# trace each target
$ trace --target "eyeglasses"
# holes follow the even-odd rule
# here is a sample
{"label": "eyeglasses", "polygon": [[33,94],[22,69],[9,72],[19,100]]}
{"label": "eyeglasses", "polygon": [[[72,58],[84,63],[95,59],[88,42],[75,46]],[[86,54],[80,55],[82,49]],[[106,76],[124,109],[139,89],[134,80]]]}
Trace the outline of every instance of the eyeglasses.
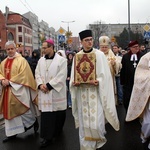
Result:
{"label": "eyeglasses", "polygon": [[101,48],[105,49],[109,47],[106,46],[101,46]]}
{"label": "eyeglasses", "polygon": [[42,47],[43,50],[47,49],[49,47]]}
{"label": "eyeglasses", "polygon": [[83,41],[88,42],[93,41],[93,38],[89,38],[91,39],[86,39]]}
{"label": "eyeglasses", "polygon": [[136,46],[132,46],[132,48],[138,48],[139,46],[137,44]]}
{"label": "eyeglasses", "polygon": [[7,50],[9,51],[10,50],[14,50],[14,48],[8,48]]}
{"label": "eyeglasses", "polygon": [[51,47],[51,46],[47,47],[42,47],[43,51],[44,50]]}

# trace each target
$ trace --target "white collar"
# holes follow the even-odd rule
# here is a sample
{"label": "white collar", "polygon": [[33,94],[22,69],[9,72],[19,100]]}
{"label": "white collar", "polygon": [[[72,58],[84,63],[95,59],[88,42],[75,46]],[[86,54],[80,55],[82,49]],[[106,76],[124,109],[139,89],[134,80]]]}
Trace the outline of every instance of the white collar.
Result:
{"label": "white collar", "polygon": [[132,54],[130,60],[131,61],[137,61],[137,54]]}

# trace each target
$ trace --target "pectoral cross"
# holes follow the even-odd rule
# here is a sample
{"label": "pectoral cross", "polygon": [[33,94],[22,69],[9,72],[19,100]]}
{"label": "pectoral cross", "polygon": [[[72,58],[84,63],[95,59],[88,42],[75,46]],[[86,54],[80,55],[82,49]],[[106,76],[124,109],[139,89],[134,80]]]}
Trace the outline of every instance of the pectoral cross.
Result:
{"label": "pectoral cross", "polygon": [[134,68],[136,68],[137,64],[135,61],[133,64]]}

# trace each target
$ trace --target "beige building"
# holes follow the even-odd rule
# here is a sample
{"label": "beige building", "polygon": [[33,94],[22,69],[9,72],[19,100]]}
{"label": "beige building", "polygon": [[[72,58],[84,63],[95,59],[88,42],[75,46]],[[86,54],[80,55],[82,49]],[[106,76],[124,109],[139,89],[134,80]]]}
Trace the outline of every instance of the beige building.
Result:
{"label": "beige building", "polygon": [[[99,31],[97,32],[101,35],[106,35],[110,37],[117,36],[124,30],[125,27],[128,31],[128,24],[120,24],[122,23],[116,24],[104,24],[98,23],[100,24],[91,24],[90,23],[89,28],[93,30],[93,32]],[[146,23],[133,23],[135,24],[130,24],[130,29],[135,33],[140,33],[144,34],[144,25],[145,27]]]}

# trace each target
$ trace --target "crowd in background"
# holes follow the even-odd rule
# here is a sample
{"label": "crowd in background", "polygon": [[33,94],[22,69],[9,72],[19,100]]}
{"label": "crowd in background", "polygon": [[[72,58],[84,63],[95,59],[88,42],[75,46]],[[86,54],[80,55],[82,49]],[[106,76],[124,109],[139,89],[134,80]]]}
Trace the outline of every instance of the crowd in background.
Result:
{"label": "crowd in background", "polygon": [[[105,85],[110,84],[109,90],[111,91],[109,96],[114,97],[115,105],[123,105],[127,114],[126,121],[133,121],[128,114],[133,114],[130,102],[134,97],[136,92],[137,76],[136,70],[140,73],[138,64],[143,65],[139,60],[147,61],[149,49],[145,49],[145,45],[139,45],[137,41],[131,41],[128,45],[128,49],[126,50],[121,49],[118,44],[111,45],[109,36],[101,36],[99,39],[99,49],[94,49],[92,44],[87,48],[87,43],[92,43],[93,41],[91,31],[87,30],[80,35],[82,47],[79,52],[68,50],[61,50],[55,51],[54,46],[54,42],[52,39],[44,41],[41,51],[35,50],[30,55],[26,50],[23,57],[26,59],[22,59],[21,55],[14,51],[13,57],[11,51],[11,50],[15,50],[15,43],[11,42],[6,43],[7,56],[0,52],[0,60],[1,64],[0,77],[2,87],[8,88],[9,90],[14,87],[14,96],[17,90],[24,91],[32,97],[29,97],[35,101],[37,95],[40,103],[41,119],[40,126],[41,124],[41,137],[43,140],[41,143],[42,147],[46,147],[48,145],[52,138],[58,136],[62,129],[65,121],[66,113],[65,104],[67,108],[72,109],[75,120],[75,124],[79,129],[81,149],[86,149],[88,145],[95,148],[96,147],[100,148],[106,141],[104,136],[105,134],[104,122],[99,120],[105,118],[101,117],[104,115],[101,111],[102,115],[97,117],[100,123],[102,128],[100,132],[102,139],[101,143],[91,143],[97,138],[101,138],[96,134],[98,131],[93,128],[94,122],[92,128],[95,138],[86,142],[83,138],[84,134],[87,134],[87,140],[89,137],[88,132],[81,120],[84,120],[83,116],[76,117],[77,110],[82,114],[81,106],[77,106],[79,98],[84,101],[83,93],[86,91],[88,95],[94,91],[98,91],[97,96],[102,94],[98,89],[104,90],[99,82],[107,79],[108,72],[110,73],[108,80],[112,82],[105,81]],[[96,58],[100,58],[100,60],[96,62],[96,66],[101,67],[101,69],[97,69],[98,74],[97,79],[92,82],[88,87],[83,85],[81,87],[79,83],[74,83],[74,72],[75,62],[74,58],[80,54],[90,53],[92,50],[95,54]],[[22,123],[20,118],[15,115],[13,116],[4,113],[8,110],[3,109],[5,121],[7,138],[2,141],[6,142],[14,138],[20,133],[25,132],[33,126],[36,133],[39,127],[37,119],[32,113],[31,103],[28,105],[28,111],[22,106],[23,112],[18,113],[20,114],[26,112]],[[119,130],[119,125],[114,107],[109,105],[104,99],[109,108],[112,109],[112,114],[102,105],[102,106],[97,103],[97,106],[103,110],[108,120],[114,128],[115,130]],[[150,150],[149,137],[150,137],[149,130],[149,124],[147,125],[149,113],[148,108],[144,113],[142,128],[142,136],[141,136],[143,143],[147,142]],[[15,119],[15,117],[22,127],[30,117],[31,122],[21,129],[15,135],[13,132],[7,131],[11,125],[15,126],[14,122],[10,123],[7,119]],[[14,77],[10,77],[9,71],[12,71],[14,76],[17,70],[10,70],[12,63],[17,63],[19,60],[18,69],[18,78]],[[53,100],[58,99],[53,109],[49,101],[49,97],[52,97]],[[19,79],[21,75],[26,76],[27,73],[29,79],[24,81],[24,78]],[[7,95],[11,92],[5,91],[2,98],[7,99]],[[49,123],[45,124],[46,120],[53,120],[53,124]],[[102,79],[101,80],[101,71],[107,77]],[[104,66],[100,66],[99,61],[104,63]],[[30,101],[29,99],[26,99],[25,105]],[[37,94],[35,84],[36,85],[37,84],[38,92]],[[45,99],[45,103],[41,103],[43,98]],[[145,103],[143,110],[146,108],[147,104]],[[47,136],[47,130],[51,134]],[[49,105],[46,110],[45,105]],[[89,100],[91,97],[86,96]],[[27,67],[27,71],[23,69]],[[5,72],[8,68],[9,72]],[[66,98],[67,104],[64,102]],[[87,108],[83,103],[83,107]],[[13,59],[18,61],[13,62]],[[22,67],[22,62],[25,64]],[[43,66],[46,62],[46,67]],[[51,93],[53,90],[54,96]],[[92,105],[95,105],[95,100]],[[25,115],[31,116],[28,118]],[[100,111],[95,109],[98,113]],[[137,115],[136,117],[132,119],[137,119]],[[110,75],[112,79],[109,79]],[[28,81],[34,81],[33,83]],[[17,104],[17,105],[19,109],[19,104]],[[82,130],[80,126],[83,126]],[[113,92],[111,89],[112,85]],[[13,98],[14,102],[15,98]],[[14,111],[14,109],[10,108]]]}

